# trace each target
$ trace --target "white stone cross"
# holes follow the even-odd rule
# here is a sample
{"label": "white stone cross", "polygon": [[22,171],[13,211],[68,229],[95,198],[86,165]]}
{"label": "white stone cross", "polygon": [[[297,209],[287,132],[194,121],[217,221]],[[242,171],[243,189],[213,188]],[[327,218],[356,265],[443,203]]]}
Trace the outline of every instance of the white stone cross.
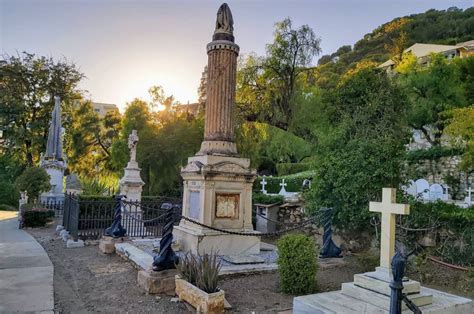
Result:
{"label": "white stone cross", "polygon": [[267,192],[265,188],[265,187],[267,184],[266,179],[265,181],[265,177],[263,177],[261,182],[260,183],[262,187],[261,191],[263,194],[267,194]]}
{"label": "white stone cross", "polygon": [[471,195],[472,197],[472,192],[474,192],[474,190],[470,187],[467,189],[465,190],[469,193],[468,194],[467,198],[468,204],[471,204],[472,200]]}
{"label": "white stone cross", "polygon": [[287,186],[287,182],[286,184],[285,179],[282,179],[282,182],[280,183],[281,189],[279,192],[280,195],[285,195],[287,193],[285,187]]}
{"label": "white stone cross", "polygon": [[369,202],[369,211],[374,212],[381,212],[381,234],[380,257],[380,266],[388,271],[390,270],[391,260],[394,254],[395,248],[395,214],[408,215],[410,211],[410,208],[408,204],[396,204],[396,188],[383,188],[382,195],[382,202]]}

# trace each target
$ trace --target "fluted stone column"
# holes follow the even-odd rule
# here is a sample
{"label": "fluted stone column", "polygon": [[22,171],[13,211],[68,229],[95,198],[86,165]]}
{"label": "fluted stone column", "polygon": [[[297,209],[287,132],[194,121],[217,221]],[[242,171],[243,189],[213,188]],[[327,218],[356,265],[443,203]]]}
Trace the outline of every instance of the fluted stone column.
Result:
{"label": "fluted stone column", "polygon": [[237,59],[239,52],[239,46],[235,44],[233,35],[226,33],[218,32],[213,35],[213,41],[207,45],[208,63],[208,75],[204,138],[199,155],[217,155],[236,156],[237,152],[234,140],[234,120],[233,122],[236,81]]}

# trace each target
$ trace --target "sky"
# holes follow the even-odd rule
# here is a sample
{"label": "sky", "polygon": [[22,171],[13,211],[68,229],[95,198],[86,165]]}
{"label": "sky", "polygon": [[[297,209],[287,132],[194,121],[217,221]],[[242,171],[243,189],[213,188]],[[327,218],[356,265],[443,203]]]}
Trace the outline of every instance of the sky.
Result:
{"label": "sky", "polygon": [[[51,56],[56,59],[63,58],[75,63],[86,76],[80,86],[93,101],[117,104],[122,112],[126,103],[137,97],[149,101],[148,90],[152,85],[162,85],[166,94],[172,94],[182,103],[195,102],[202,71],[207,62],[206,44],[211,41],[217,10],[222,1],[170,0],[0,0],[0,50],[2,54],[13,55],[25,51],[39,55]],[[454,6],[464,9],[474,5],[474,0],[286,0],[228,0],[234,19],[234,34],[241,54],[256,53],[264,56],[266,44],[271,42],[275,23],[291,16],[296,27],[307,23],[321,39],[322,54],[330,54],[343,45],[351,45],[378,26],[396,17],[423,12],[432,8],[445,9]]]}

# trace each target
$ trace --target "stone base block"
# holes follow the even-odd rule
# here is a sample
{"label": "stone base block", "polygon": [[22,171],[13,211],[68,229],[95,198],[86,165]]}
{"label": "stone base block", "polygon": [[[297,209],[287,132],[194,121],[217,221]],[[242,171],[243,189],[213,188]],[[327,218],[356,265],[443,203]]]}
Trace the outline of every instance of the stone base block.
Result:
{"label": "stone base block", "polygon": [[[341,290],[342,294],[346,295],[373,305],[386,310],[390,310],[390,295],[383,294],[370,290],[356,286],[354,283],[342,283],[342,288]],[[421,293],[417,293],[413,294],[408,294],[407,297],[416,305],[420,307],[431,304],[433,300],[433,296],[431,294]],[[408,309],[404,303],[402,303],[402,310],[406,310]]]}
{"label": "stone base block", "polygon": [[[215,232],[209,233],[204,233],[181,225],[175,227],[173,233],[174,238],[179,240],[181,244],[181,250],[184,252],[190,251],[195,254],[197,253],[202,254],[212,252],[218,252],[219,255],[245,255],[260,254],[260,238],[257,231],[255,236],[243,236],[227,234]],[[249,233],[254,232],[253,230],[243,231]]]}
{"label": "stone base block", "polygon": [[99,250],[104,254],[111,254],[115,253],[115,242],[113,238],[109,237],[103,237],[99,242]]}
{"label": "stone base block", "polygon": [[[389,277],[386,277],[378,271],[373,272],[369,272],[362,274],[354,274],[354,285],[383,294],[387,295],[391,295],[391,290],[389,286],[390,281]],[[403,281],[403,293],[408,294],[414,294],[420,292],[421,286],[419,282],[411,280]]]}
{"label": "stone base block", "polygon": [[149,271],[141,270],[138,273],[137,281],[139,286],[143,288],[147,293],[152,294],[166,294],[171,296],[175,296],[175,277],[178,273],[178,271],[174,269],[170,270],[166,270],[157,272],[150,270]]}
{"label": "stone base block", "polygon": [[79,239],[76,241],[75,241],[72,239],[68,239],[66,243],[66,247],[69,248],[75,248],[84,247],[84,241]]}

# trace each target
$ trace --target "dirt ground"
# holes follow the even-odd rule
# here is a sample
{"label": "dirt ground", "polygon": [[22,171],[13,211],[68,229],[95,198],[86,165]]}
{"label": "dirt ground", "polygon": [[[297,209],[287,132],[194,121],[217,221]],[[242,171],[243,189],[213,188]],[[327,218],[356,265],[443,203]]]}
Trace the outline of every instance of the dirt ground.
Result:
{"label": "dirt ground", "polygon": [[[48,228],[28,229],[27,231],[34,236],[45,249],[54,265],[54,279],[55,309],[59,312],[126,312],[189,313],[189,307],[182,303],[172,303],[170,297],[147,295],[142,289],[137,286],[137,271],[128,263],[116,255],[107,256],[99,253],[97,245],[87,245],[82,248],[66,249],[64,242],[54,235],[54,228],[56,224],[51,224]],[[276,313],[290,309],[292,305],[293,296],[279,293],[278,280],[278,273],[271,273],[240,275],[223,277],[221,288],[226,291],[226,297],[233,308],[230,313]],[[320,270],[317,276],[317,292],[339,290],[342,282],[348,282],[353,280],[353,274],[371,270],[355,256],[345,256],[346,266],[339,268]],[[472,293],[472,289],[466,291],[465,286],[457,287],[450,278],[457,278],[457,281],[464,280],[465,274],[454,274],[444,268],[437,271],[437,275],[429,277],[432,282],[426,285],[443,290],[468,296]],[[441,274],[447,274],[442,278],[436,278]]]}

